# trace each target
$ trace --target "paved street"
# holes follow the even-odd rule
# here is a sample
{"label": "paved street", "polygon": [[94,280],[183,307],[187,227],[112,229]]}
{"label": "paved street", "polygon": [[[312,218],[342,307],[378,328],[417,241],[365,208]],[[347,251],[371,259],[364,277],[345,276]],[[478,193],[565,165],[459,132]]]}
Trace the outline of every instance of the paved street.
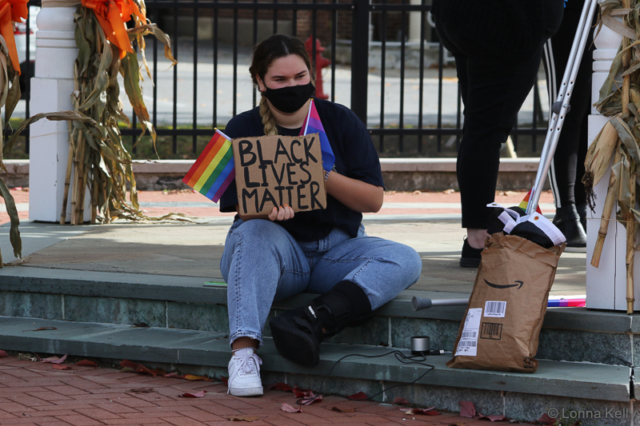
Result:
{"label": "paved street", "polygon": [[[185,38],[178,47],[178,65],[171,70],[159,47],[157,86],[157,116],[159,125],[171,125],[173,121],[174,98],[173,91],[173,75],[177,73],[176,99],[177,121],[178,125],[193,125],[194,105],[194,74],[197,79],[196,115],[198,126],[224,125],[233,115],[233,96],[237,97],[236,113],[253,108],[253,87],[248,70],[251,58],[250,49],[241,48],[238,54],[238,66],[235,72],[237,89],[234,95],[234,70],[231,46],[220,44],[217,71],[217,123],[213,123],[213,103],[214,81],[213,46],[211,42],[200,44],[197,53],[198,59],[197,68],[193,63],[193,43]],[[439,78],[437,69],[428,68],[424,69],[423,104],[423,127],[436,126],[439,108],[442,112],[442,124],[455,126],[457,121],[458,95],[458,84],[455,69],[450,67],[445,69],[442,84],[442,107],[438,103]],[[399,69],[387,69],[384,84],[384,126],[397,126],[400,121],[400,107],[401,81]],[[404,126],[418,126],[420,75],[417,68],[407,68],[404,80]],[[379,127],[381,122],[380,103],[383,90],[380,69],[370,68],[368,79],[368,127]],[[348,107],[351,105],[351,72],[349,66],[337,64],[335,75],[335,101]],[[532,123],[534,97],[532,92],[526,100],[519,115],[519,123]],[[153,84],[142,68],[145,79],[142,83],[144,96],[149,111],[153,116]],[[537,78],[543,117],[547,115],[546,81],[542,70]],[[325,68],[323,72],[325,93],[331,96],[331,68]],[[132,117],[133,113],[125,93],[120,76],[121,98],[127,114]],[[20,101],[13,117],[24,117],[25,101]],[[146,53],[152,75],[153,71],[153,51],[149,43]]]}
{"label": "paved street", "polygon": [[[227,395],[225,386],[219,378],[211,381],[194,381],[122,371],[114,368],[79,366],[74,362],[55,364],[38,362],[32,353],[33,360],[18,360],[16,356],[0,357],[0,425],[5,426],[25,426],[170,425],[182,426],[223,425],[231,421],[246,422],[254,426],[319,426],[332,424],[358,426],[405,425],[443,425],[474,426],[490,424],[485,420],[461,417],[456,413],[430,412],[438,415],[406,414],[414,407],[361,401],[350,401],[342,397],[328,396],[310,406],[296,405],[297,398],[290,392],[269,390],[260,398],[240,398]],[[284,403],[301,413],[283,412]],[[187,393],[204,396],[193,398],[179,396]],[[509,424],[506,420],[494,424]]]}

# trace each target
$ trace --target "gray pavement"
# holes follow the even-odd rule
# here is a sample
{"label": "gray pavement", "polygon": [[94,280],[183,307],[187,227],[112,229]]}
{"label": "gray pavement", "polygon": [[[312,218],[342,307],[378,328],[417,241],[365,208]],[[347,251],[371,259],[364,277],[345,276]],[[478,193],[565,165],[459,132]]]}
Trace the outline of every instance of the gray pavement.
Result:
{"label": "gray pavement", "polygon": [[[23,263],[14,260],[13,265],[19,265],[21,276],[41,276],[44,268],[61,272],[80,273],[89,280],[94,275],[102,277],[105,273],[126,274],[139,274],[152,278],[156,276],[175,276],[190,282],[222,280],[219,263],[224,247],[224,239],[232,218],[228,216],[197,219],[197,223],[134,224],[125,222],[106,225],[63,226],[25,221],[20,227],[23,240]],[[420,279],[409,291],[434,292],[434,297],[441,293],[443,298],[448,298],[452,293],[471,294],[476,269],[459,268],[458,261],[464,233],[457,220],[443,220],[436,217],[429,220],[414,220],[412,216],[394,215],[368,215],[365,223],[368,234],[404,243],[416,249],[423,259],[423,270]],[[585,253],[563,253],[551,294],[561,296],[585,295]],[[6,263],[12,259],[7,224],[0,227],[0,243]]]}

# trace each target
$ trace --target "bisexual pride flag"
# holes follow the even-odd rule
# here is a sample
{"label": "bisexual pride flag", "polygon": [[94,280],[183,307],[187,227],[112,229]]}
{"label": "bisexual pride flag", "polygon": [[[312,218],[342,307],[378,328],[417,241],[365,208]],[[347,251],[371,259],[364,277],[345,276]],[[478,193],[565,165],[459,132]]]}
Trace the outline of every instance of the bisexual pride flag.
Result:
{"label": "bisexual pride flag", "polygon": [[224,192],[235,177],[235,173],[232,143],[229,137],[217,129],[206,147],[183,179],[184,183],[213,201],[218,202]]}
{"label": "bisexual pride flag", "polygon": [[310,108],[300,133],[300,136],[309,134],[318,133],[320,141],[322,154],[323,168],[326,171],[330,171],[335,163],[335,157],[322,124],[313,100],[313,98],[310,103]]}

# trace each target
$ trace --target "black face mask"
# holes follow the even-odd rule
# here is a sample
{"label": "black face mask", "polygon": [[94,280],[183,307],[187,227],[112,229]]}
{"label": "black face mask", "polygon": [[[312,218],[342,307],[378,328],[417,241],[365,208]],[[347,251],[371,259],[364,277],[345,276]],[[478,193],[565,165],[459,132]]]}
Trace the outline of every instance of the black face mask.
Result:
{"label": "black face mask", "polygon": [[315,88],[311,82],[307,83],[309,84],[303,85],[290,86],[277,89],[271,89],[265,86],[267,90],[263,93],[275,108],[285,113],[292,113],[297,111],[304,106],[304,105],[314,92]]}

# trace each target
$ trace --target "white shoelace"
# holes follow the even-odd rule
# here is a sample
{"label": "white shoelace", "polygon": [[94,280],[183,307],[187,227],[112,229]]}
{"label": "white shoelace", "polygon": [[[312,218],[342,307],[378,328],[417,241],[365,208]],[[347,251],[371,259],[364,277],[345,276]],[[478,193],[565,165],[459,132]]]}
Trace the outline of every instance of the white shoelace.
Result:
{"label": "white shoelace", "polygon": [[[240,375],[255,374],[259,371],[259,366],[262,365],[262,360],[254,353],[251,355],[247,355],[243,354],[238,356],[234,354],[234,357],[238,358],[236,362],[237,366],[233,373],[229,379],[229,384],[231,384],[236,376]],[[227,393],[229,394],[229,388]]]}

